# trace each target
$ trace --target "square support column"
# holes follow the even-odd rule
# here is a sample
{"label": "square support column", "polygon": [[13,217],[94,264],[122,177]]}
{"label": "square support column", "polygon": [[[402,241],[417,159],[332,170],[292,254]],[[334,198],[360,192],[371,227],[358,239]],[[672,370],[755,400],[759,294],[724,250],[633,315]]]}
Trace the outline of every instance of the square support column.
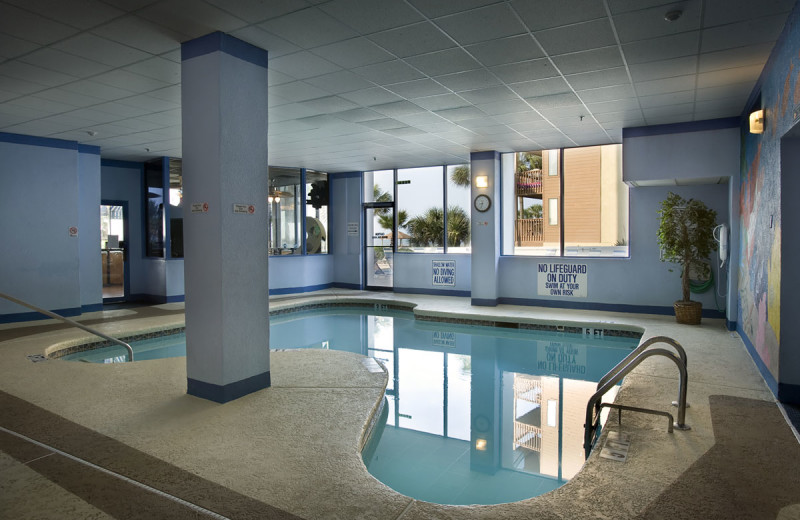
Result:
{"label": "square support column", "polygon": [[188,394],[223,403],[270,386],[269,350],[268,267],[267,51],[222,33],[217,32],[182,44],[182,104],[184,199],[185,289]]}
{"label": "square support column", "polygon": [[[471,157],[471,198],[473,203],[471,223],[471,305],[488,306],[496,306],[498,295],[498,264],[500,253],[500,154],[494,150],[484,152],[472,152]],[[481,213],[476,205],[476,199],[483,196],[489,198],[489,208]],[[475,180],[479,177],[486,177],[487,187],[478,187]]]}

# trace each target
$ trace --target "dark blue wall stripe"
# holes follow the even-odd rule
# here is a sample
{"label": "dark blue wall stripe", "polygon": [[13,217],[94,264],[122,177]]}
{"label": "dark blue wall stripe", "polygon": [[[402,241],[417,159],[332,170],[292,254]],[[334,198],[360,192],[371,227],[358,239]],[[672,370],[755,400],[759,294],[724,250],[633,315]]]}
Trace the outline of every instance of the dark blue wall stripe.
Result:
{"label": "dark blue wall stripe", "polygon": [[271,382],[270,371],[265,372],[242,380],[224,385],[218,385],[189,378],[187,378],[187,394],[220,403],[226,403],[244,396],[253,392],[267,388],[271,386]]}
{"label": "dark blue wall stripe", "polygon": [[265,50],[221,32],[217,31],[181,44],[181,57],[182,61],[219,51],[264,68],[268,68],[268,52]]}
{"label": "dark blue wall stripe", "polygon": [[770,390],[771,390],[776,397],[778,396],[778,384],[774,377],[761,359],[752,343],[741,327],[737,325],[737,331],[751,357],[754,361],[758,369]]}
{"label": "dark blue wall stripe", "polygon": [[481,151],[479,152],[472,152],[469,159],[474,160],[495,159],[499,157],[499,152],[495,151]]}
{"label": "dark blue wall stripe", "polygon": [[331,284],[331,287],[336,288],[350,289],[357,290],[362,290],[362,286],[360,284],[354,283],[349,283],[335,282]]}
{"label": "dark blue wall stripe", "polygon": [[741,119],[738,117],[726,118],[698,121],[687,122],[639,127],[623,128],[623,138],[639,137],[663,135],[679,133],[685,133],[714,130],[733,128],[740,128]]}
{"label": "dark blue wall stripe", "polygon": [[[645,314],[669,315],[674,314],[674,308],[670,306],[653,306],[621,304],[610,304],[591,302],[577,302],[571,301],[515,298],[502,297],[498,299],[499,303],[505,304],[562,308],[589,310],[596,310]],[[724,319],[726,314],[715,309],[702,309],[702,317],[713,319]]]}
{"label": "dark blue wall stripe", "polygon": [[333,178],[337,179],[352,178],[356,178],[361,177],[362,173],[363,172],[357,171],[353,172],[349,172],[331,173],[330,174]]}
{"label": "dark blue wall stripe", "polygon": [[101,153],[101,149],[99,146],[95,146],[82,144],[78,144],[77,148],[79,153],[87,154],[100,155]]}
{"label": "dark blue wall stripe", "polygon": [[269,295],[277,295],[290,294],[310,292],[325,289],[330,288],[332,284],[328,283],[323,284],[301,287],[279,288],[269,290]]}
{"label": "dark blue wall stripe", "polygon": [[[0,314],[0,323],[12,323],[28,321],[35,321],[47,319],[52,319],[47,316],[37,312],[24,312],[20,313]],[[57,309],[50,311],[65,317],[78,316],[81,314],[81,307],[76,307],[74,308]]]}
{"label": "dark blue wall stripe", "polygon": [[81,307],[81,313],[95,312],[103,310],[103,306],[102,302],[97,304],[83,305]]}
{"label": "dark blue wall stripe", "polygon": [[142,170],[144,167],[144,163],[138,162],[118,160],[105,159],[101,159],[101,166],[121,168],[136,169]]}
{"label": "dark blue wall stripe", "polygon": [[0,132],[0,142],[54,148],[61,149],[78,150],[78,144],[76,141],[72,141],[50,138],[31,136],[19,134]]}
{"label": "dark blue wall stripe", "polygon": [[412,288],[394,287],[392,291],[396,293],[417,294],[422,294],[446,296],[468,297],[472,294],[470,291],[460,290],[433,289],[421,288]]}
{"label": "dark blue wall stripe", "polygon": [[493,307],[498,305],[498,299],[485,299],[471,298],[471,305],[476,306],[489,306]]}

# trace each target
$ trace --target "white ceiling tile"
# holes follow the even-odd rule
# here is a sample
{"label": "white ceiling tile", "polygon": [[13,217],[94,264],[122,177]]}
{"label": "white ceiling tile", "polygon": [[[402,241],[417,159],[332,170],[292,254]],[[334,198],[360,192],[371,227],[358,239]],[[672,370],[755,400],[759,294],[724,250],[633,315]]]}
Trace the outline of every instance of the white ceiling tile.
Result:
{"label": "white ceiling tile", "polygon": [[763,67],[773,47],[773,43],[765,43],[714,52],[700,54],[699,59],[699,72],[706,72],[723,69],[752,65]]}
{"label": "white ceiling tile", "polygon": [[414,103],[428,110],[435,111],[447,109],[463,107],[470,104],[465,99],[458,95],[454,94],[445,94],[415,99]]}
{"label": "white ceiling tile", "polygon": [[359,122],[380,119],[385,118],[382,114],[366,108],[358,108],[337,113],[335,117],[351,122]]}
{"label": "white ceiling tile", "polygon": [[353,71],[368,80],[380,85],[386,85],[419,79],[424,75],[401,60],[391,60],[393,61],[383,62],[353,69]]}
{"label": "white ceiling tile", "polygon": [[628,43],[623,45],[623,52],[629,65],[693,55],[699,51],[700,31],[694,31],[692,32],[684,33]]}
{"label": "white ceiling tile", "polygon": [[598,113],[593,113],[596,120],[602,124],[605,123],[617,123],[638,124],[639,120],[644,125],[643,114],[640,108],[635,110],[627,110],[618,112]]}
{"label": "white ceiling tile", "polygon": [[639,96],[644,96],[689,90],[694,90],[697,77],[693,74],[691,75],[681,76],[670,78],[635,83],[634,87]]}
{"label": "white ceiling tile", "polygon": [[123,15],[125,12],[98,0],[71,0],[67,2],[60,0],[5,0],[9,3],[43,16],[75,27],[84,30],[91,28],[105,22]]}
{"label": "white ceiling tile", "polygon": [[425,109],[409,101],[399,101],[391,103],[378,105],[370,107],[373,110],[393,118],[405,115],[420,113],[425,111]]}
{"label": "white ceiling tile", "polygon": [[278,71],[298,79],[303,79],[334,72],[341,70],[340,67],[306,51],[300,52],[275,58],[269,61],[270,68]]}
{"label": "white ceiling tile", "polygon": [[285,99],[291,102],[297,102],[311,99],[324,97],[328,95],[328,92],[315,86],[302,81],[296,81],[294,82],[278,85],[269,89],[270,93]]}
{"label": "white ceiling tile", "polygon": [[456,122],[463,120],[483,117],[486,115],[478,109],[472,106],[466,106],[464,107],[440,110],[435,111],[435,113],[451,121]]}
{"label": "white ceiling tile", "polygon": [[550,55],[555,55],[574,52],[578,52],[616,44],[614,33],[608,20],[606,18],[535,32],[535,36],[546,52]]}
{"label": "white ceiling tile", "polygon": [[[144,94],[138,95],[129,97],[116,101],[117,104],[128,106],[143,110],[147,113],[164,111],[177,108],[180,108],[180,105],[168,100],[161,99]],[[103,109],[102,106],[97,108]]]}
{"label": "white ceiling tile", "polygon": [[260,24],[258,25],[264,29],[306,49],[352,38],[358,35],[354,30],[313,6]]}
{"label": "white ceiling tile", "polygon": [[0,3],[0,32],[16,38],[45,45],[58,41],[77,33],[77,29],[5,3]]}
{"label": "white ceiling tile", "polygon": [[643,108],[643,112],[649,124],[654,124],[650,121],[653,119],[660,119],[666,116],[670,116],[676,114],[690,114],[694,108],[694,103],[685,103],[681,104],[678,104],[647,108]]}
{"label": "white ceiling tile", "polygon": [[565,77],[573,89],[578,90],[616,85],[630,84],[630,80],[627,69],[622,67],[570,75]]}
{"label": "white ceiling tile", "polygon": [[176,84],[180,82],[181,65],[177,63],[158,57],[154,57],[125,67],[125,70],[170,84]]}
{"label": "white ceiling tile", "polygon": [[467,90],[473,90],[492,86],[500,84],[500,81],[491,73],[483,69],[480,69],[471,71],[445,75],[434,78],[443,85],[456,92]]}
{"label": "white ceiling tile", "polygon": [[476,104],[476,107],[488,115],[494,116],[515,113],[534,113],[526,101],[518,99],[508,99],[510,100],[498,101],[494,101],[487,103]]}
{"label": "white ceiling tile", "polygon": [[358,105],[352,102],[337,96],[329,96],[326,97],[309,100],[298,103],[299,105],[317,112],[327,114],[353,109],[358,107]]}
{"label": "white ceiling tile", "polygon": [[102,103],[106,100],[101,99],[87,95],[83,93],[69,91],[61,88],[54,88],[35,93],[39,97],[66,104],[67,105],[75,107],[86,107]]}
{"label": "white ceiling tile", "polygon": [[639,97],[639,102],[642,108],[646,109],[663,106],[681,104],[694,102],[695,94],[694,90],[689,90],[689,91],[665,93],[661,94]]}
{"label": "white ceiling tile", "polygon": [[231,35],[255,46],[262,49],[267,50],[270,59],[276,58],[284,55],[297,52],[301,50],[298,46],[274,34],[255,26],[248,26],[230,33]]}
{"label": "white ceiling tile", "polygon": [[47,89],[47,87],[40,84],[20,79],[18,79],[0,75],[0,90],[17,94],[29,94]]}
{"label": "white ceiling tile", "polygon": [[315,48],[310,51],[324,58],[333,63],[346,68],[353,68],[393,60],[393,56],[366,38],[362,37],[358,37]]}
{"label": "white ceiling tile", "polygon": [[176,32],[186,35],[189,39],[198,38],[214,31],[231,32],[244,27],[247,23],[207,3],[194,0],[161,0],[137,11],[136,15],[151,21],[156,24],[167,27]]}
{"label": "white ceiling tile", "polygon": [[384,118],[380,119],[363,121],[358,123],[372,129],[379,130],[385,130],[395,128],[400,128],[407,127],[406,124],[391,118]]}
{"label": "white ceiling tile", "polygon": [[669,0],[608,0],[608,4],[612,14],[622,13],[635,10],[639,10],[661,5],[662,6],[675,3]]}
{"label": "white ceiling tile", "polygon": [[493,39],[522,34],[526,31],[510,8],[505,4],[496,4],[435,19],[435,23],[462,45],[467,45]]}
{"label": "white ceiling tile", "polygon": [[629,111],[638,111],[641,115],[639,101],[634,98],[629,99],[592,103],[586,103],[587,106],[593,114],[615,113]]}
{"label": "white ceiling tile", "polygon": [[523,21],[532,32],[606,17],[606,13],[602,3],[595,0],[571,0],[567,2],[560,0],[538,0],[534,2],[527,0],[512,0],[511,5],[519,14]]}
{"label": "white ceiling tile", "polygon": [[524,98],[572,92],[572,90],[565,80],[561,77],[554,77],[545,79],[516,83],[509,85],[517,94]]}
{"label": "white ceiling tile", "polygon": [[435,81],[427,78],[412,81],[389,85],[386,86],[387,89],[402,97],[409,99],[432,96],[442,94],[449,93],[449,90]]}
{"label": "white ceiling tile", "polygon": [[79,77],[83,77],[95,75],[110,69],[110,66],[86,59],[50,48],[42,48],[34,52],[18,58],[22,61],[48,69],[67,74]]}
{"label": "white ceiling tile", "polygon": [[530,60],[543,57],[544,53],[540,47],[528,33],[520,35],[487,41],[467,46],[465,50],[487,67]]}
{"label": "white ceiling tile", "polygon": [[122,69],[118,69],[101,74],[92,78],[95,82],[138,93],[143,93],[169,86],[168,83],[144,76]]}
{"label": "white ceiling tile", "polygon": [[619,67],[624,65],[618,46],[608,47],[573,53],[555,56],[552,59],[554,63],[561,73],[565,75]]}
{"label": "white ceiling tile", "polygon": [[266,2],[263,0],[205,0],[209,3],[241,19],[251,23],[257,23],[269,19],[285,15],[294,11],[306,8],[310,5],[303,0],[270,0]]}
{"label": "white ceiling tile", "polygon": [[366,107],[397,101],[403,99],[398,96],[381,87],[371,88],[342,94],[342,97]]}
{"label": "white ceiling tile", "polygon": [[744,102],[742,102],[741,98],[722,98],[724,99],[719,99],[703,101],[697,101],[695,104],[695,112],[702,112],[715,110],[724,111],[732,116],[740,115],[744,109]]}
{"label": "white ceiling tile", "polygon": [[414,9],[405,3],[394,0],[332,0],[319,5],[322,10],[363,34],[368,34],[408,24],[424,20],[422,16]]}
{"label": "white ceiling tile", "polygon": [[764,16],[781,14],[786,15],[791,11],[795,4],[795,0],[761,0],[757,2],[750,0],[705,0],[705,11],[704,22],[707,27],[726,24],[748,20]]}
{"label": "white ceiling tile", "polygon": [[342,70],[340,71],[306,79],[305,82],[331,93],[337,94],[370,88],[375,85],[350,71]]}
{"label": "white ceiling tile", "polygon": [[0,58],[10,59],[32,51],[38,48],[38,44],[33,43],[7,34],[0,33]]}
{"label": "white ceiling tile", "polygon": [[49,70],[17,60],[11,60],[0,64],[0,75],[23,80],[45,86],[52,87],[75,81],[77,77]]}
{"label": "white ceiling tile", "polygon": [[580,91],[579,94],[584,103],[596,103],[608,101],[612,101],[629,99],[635,97],[633,87],[629,85],[623,86],[614,86]]}
{"label": "white ceiling tile", "polygon": [[459,93],[461,97],[473,104],[488,103],[495,101],[516,100],[520,98],[512,90],[505,86],[494,86],[473,90],[463,91]]}
{"label": "white ceiling tile", "polygon": [[653,61],[628,66],[634,81],[644,81],[693,74],[697,71],[698,63],[698,59],[696,55],[691,55],[667,60]]}
{"label": "white ceiling tile", "polygon": [[781,32],[786,20],[786,15],[780,15],[763,17],[711,28],[704,31],[701,52],[708,52],[776,41]]}
{"label": "white ceiling tile", "polygon": [[534,60],[491,67],[490,71],[505,83],[517,83],[532,80],[554,77],[559,75],[557,70],[553,67],[548,59],[544,58]]}
{"label": "white ceiling tile", "polygon": [[666,9],[662,6],[614,15],[613,20],[621,43],[625,43],[696,30],[701,29],[701,2],[686,2],[680,6],[682,13],[681,17],[672,22],[665,20]]}
{"label": "white ceiling tile", "polygon": [[704,88],[698,88],[696,92],[696,99],[699,101],[711,100],[719,98],[726,98],[737,97],[743,100],[747,99],[754,86],[754,82],[750,81],[742,83],[730,84],[716,87]]}
{"label": "white ceiling tile", "polygon": [[532,105],[536,109],[540,111],[548,109],[573,106],[582,104],[581,102],[575,94],[570,92],[571,93],[565,93],[555,94],[533,97],[526,98],[526,101]]}
{"label": "white ceiling tile", "polygon": [[481,7],[501,2],[503,0],[460,0],[456,3],[451,0],[409,0],[411,4],[427,16],[433,18],[470,10]]}
{"label": "white ceiling tile", "polygon": [[451,48],[457,45],[431,22],[426,21],[372,34],[368,38],[387,51],[401,58]]}
{"label": "white ceiling tile", "polygon": [[698,88],[716,87],[725,85],[749,82],[755,83],[761,72],[762,67],[756,65],[752,66],[725,69],[702,73],[698,75]]}
{"label": "white ceiling tile", "polygon": [[525,111],[493,115],[492,118],[500,123],[508,125],[519,123],[525,123],[536,120],[542,119],[541,115],[526,104],[528,107]]}
{"label": "white ceiling tile", "polygon": [[178,48],[183,37],[178,33],[157,25],[133,15],[127,15],[92,29],[92,33],[107,39],[153,54],[160,54]]}

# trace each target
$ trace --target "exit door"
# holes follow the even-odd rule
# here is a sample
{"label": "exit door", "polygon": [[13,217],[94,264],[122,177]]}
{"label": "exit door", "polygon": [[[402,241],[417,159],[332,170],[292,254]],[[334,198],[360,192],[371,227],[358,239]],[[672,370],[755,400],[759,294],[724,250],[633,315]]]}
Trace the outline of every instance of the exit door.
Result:
{"label": "exit door", "polygon": [[123,201],[104,201],[100,207],[101,229],[101,263],[103,302],[108,303],[126,300],[129,292],[128,254],[127,203]]}

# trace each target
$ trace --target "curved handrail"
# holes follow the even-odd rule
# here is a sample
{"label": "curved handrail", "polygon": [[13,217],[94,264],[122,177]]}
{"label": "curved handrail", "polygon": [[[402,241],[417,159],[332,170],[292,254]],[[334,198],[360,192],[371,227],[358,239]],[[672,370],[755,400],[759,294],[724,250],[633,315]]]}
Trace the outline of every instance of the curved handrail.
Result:
{"label": "curved handrail", "polygon": [[682,359],[666,349],[657,348],[640,353],[614,374],[611,378],[606,380],[587,402],[584,443],[584,447],[587,458],[591,450],[593,436],[595,429],[595,421],[594,417],[595,409],[603,395],[616,385],[625,375],[647,358],[658,355],[666,357],[674,362],[678,368],[680,376],[679,383],[678,414],[674,427],[680,430],[690,429],[685,423],[686,397],[687,393],[688,377],[686,366]]}
{"label": "curved handrail", "polygon": [[17,304],[28,308],[52,318],[57,319],[71,325],[88,332],[119,345],[123,346],[128,352],[129,362],[134,360],[133,348],[128,344],[75,321],[52,312],[38,307],[1,292],[0,297]]}
{"label": "curved handrail", "polygon": [[666,343],[675,348],[683,364],[688,367],[688,362],[685,350],[678,342],[671,338],[666,336],[655,336],[648,339],[642,343],[614,367],[605,375],[600,380],[597,384],[598,389],[609,379],[613,377],[626,366],[632,359],[655,343]]}

